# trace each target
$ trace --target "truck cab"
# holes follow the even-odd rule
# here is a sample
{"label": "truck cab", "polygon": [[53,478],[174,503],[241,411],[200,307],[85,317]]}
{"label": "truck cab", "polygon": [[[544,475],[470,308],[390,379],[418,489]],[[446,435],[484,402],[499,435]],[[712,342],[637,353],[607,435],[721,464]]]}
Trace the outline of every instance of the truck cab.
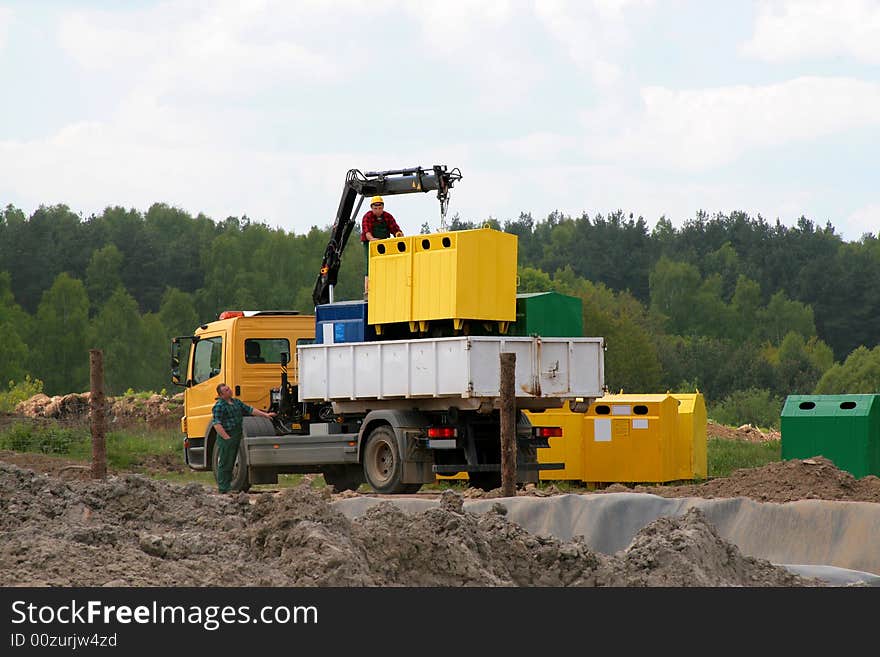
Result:
{"label": "truck cab", "polygon": [[225,311],[216,321],[201,325],[192,336],[177,337],[172,342],[172,382],[185,387],[184,414],[181,422],[186,463],[195,470],[210,470],[213,466],[213,449],[216,436],[212,428],[212,409],[217,397],[216,386],[222,383],[229,385],[237,398],[249,405],[267,411],[272,404],[271,391],[279,385],[283,361],[289,361],[288,375],[293,386],[297,384],[296,345],[314,340],[315,318],[310,315],[301,315],[293,311]]}

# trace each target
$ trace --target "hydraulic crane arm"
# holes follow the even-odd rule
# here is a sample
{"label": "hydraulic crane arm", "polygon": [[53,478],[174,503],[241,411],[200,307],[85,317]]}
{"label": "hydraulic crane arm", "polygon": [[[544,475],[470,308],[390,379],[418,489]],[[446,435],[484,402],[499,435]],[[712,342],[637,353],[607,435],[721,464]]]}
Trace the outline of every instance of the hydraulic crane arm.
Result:
{"label": "hydraulic crane arm", "polygon": [[364,197],[376,195],[388,196],[392,195],[436,191],[441,205],[441,217],[445,217],[451,187],[462,177],[458,167],[448,171],[446,165],[436,165],[430,168],[417,167],[413,168],[363,173],[356,169],[348,170],[340,202],[318,276],[313,291],[313,300],[316,305],[332,302],[332,288],[336,285],[343,252],[357,220]]}

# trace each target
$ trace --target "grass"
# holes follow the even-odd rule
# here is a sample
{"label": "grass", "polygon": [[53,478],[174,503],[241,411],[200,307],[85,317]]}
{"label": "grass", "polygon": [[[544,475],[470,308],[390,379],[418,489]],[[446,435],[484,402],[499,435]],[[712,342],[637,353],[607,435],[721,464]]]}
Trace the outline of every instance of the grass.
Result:
{"label": "grass", "polygon": [[[91,456],[91,438],[87,428],[80,425],[66,425],[59,423],[18,422],[0,432],[0,449],[24,452],[32,452],[62,456],[75,460],[89,460]],[[147,457],[160,457],[182,458],[182,438],[178,431],[169,429],[155,430],[142,425],[119,430],[113,430],[107,433],[106,440],[108,463],[110,467],[120,470],[130,470]]]}
{"label": "grass", "polygon": [[[195,482],[213,486],[215,481],[212,472],[182,471],[167,471],[141,467],[141,463],[154,459],[171,464],[183,462],[181,433],[175,429],[151,429],[144,425],[110,431],[107,436],[108,463],[111,468],[120,471],[141,472],[154,478],[180,483]],[[75,460],[88,461],[91,457],[91,442],[88,429],[82,426],[67,426],[57,423],[19,422],[0,430],[0,449],[62,456]],[[736,469],[759,467],[781,459],[781,444],[779,440],[760,443],[713,438],[708,439],[708,473],[710,478],[727,476]],[[280,475],[277,485],[254,486],[255,490],[297,486],[302,480],[304,475]],[[437,491],[449,488],[460,491],[466,487],[464,482],[446,481],[422,486],[425,491]],[[580,482],[552,482],[557,489],[564,492],[582,490]],[[326,485],[321,476],[312,478],[311,485],[317,489]],[[546,488],[551,482],[541,482],[538,487]]]}
{"label": "grass", "polygon": [[725,477],[736,469],[760,467],[769,463],[781,460],[781,441],[777,440],[759,443],[747,442],[747,441],[713,438],[708,440],[708,474],[710,478]]}
{"label": "grass", "polygon": [[[160,463],[179,464],[184,467],[183,458],[182,435],[177,429],[153,429],[143,425],[110,431],[106,437],[107,456],[109,468],[119,471],[139,472],[153,478],[184,484],[194,482],[212,486],[216,485],[213,472],[185,469],[181,471],[168,471],[149,467],[149,460],[158,459]],[[87,427],[74,425],[67,426],[56,422],[18,422],[0,431],[0,450],[37,453],[63,457],[73,460],[87,462],[91,460],[91,438]],[[303,475],[279,475],[277,484],[255,485],[252,490],[277,489],[298,486],[303,479]],[[311,487],[320,488],[326,485],[321,476],[312,478]],[[147,467],[140,465],[147,461]]]}

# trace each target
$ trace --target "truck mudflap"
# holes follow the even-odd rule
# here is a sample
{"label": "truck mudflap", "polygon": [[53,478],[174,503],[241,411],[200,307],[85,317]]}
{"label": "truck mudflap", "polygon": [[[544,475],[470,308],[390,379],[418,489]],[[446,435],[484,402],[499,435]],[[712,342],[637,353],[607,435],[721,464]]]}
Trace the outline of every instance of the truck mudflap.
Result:
{"label": "truck mudflap", "polygon": [[[442,475],[453,475],[462,472],[498,472],[502,469],[500,464],[477,464],[473,465],[465,464],[443,464],[441,465],[435,464],[432,469],[435,474]],[[529,472],[549,470],[560,470],[565,468],[565,463],[517,463],[517,472]]]}

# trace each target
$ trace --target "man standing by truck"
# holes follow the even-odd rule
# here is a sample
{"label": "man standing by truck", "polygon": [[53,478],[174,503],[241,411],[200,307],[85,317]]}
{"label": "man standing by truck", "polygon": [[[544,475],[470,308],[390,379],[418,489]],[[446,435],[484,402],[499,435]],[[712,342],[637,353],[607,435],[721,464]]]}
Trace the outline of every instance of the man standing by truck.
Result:
{"label": "man standing by truck", "polygon": [[243,416],[255,415],[270,418],[274,417],[276,413],[268,413],[250,406],[233,397],[232,389],[223,382],[216,387],[218,398],[213,408],[213,427],[219,437],[214,446],[218,451],[218,465],[215,473],[219,492],[224,493],[229,492],[232,478],[233,469],[242,436]]}
{"label": "man standing by truck", "polygon": [[384,210],[384,202],[381,196],[374,196],[371,200],[371,210],[366,213],[362,219],[361,241],[364,245],[365,255],[365,267],[364,292],[366,297],[368,290],[369,246],[370,241],[395,237],[402,237],[403,233],[392,215]]}

